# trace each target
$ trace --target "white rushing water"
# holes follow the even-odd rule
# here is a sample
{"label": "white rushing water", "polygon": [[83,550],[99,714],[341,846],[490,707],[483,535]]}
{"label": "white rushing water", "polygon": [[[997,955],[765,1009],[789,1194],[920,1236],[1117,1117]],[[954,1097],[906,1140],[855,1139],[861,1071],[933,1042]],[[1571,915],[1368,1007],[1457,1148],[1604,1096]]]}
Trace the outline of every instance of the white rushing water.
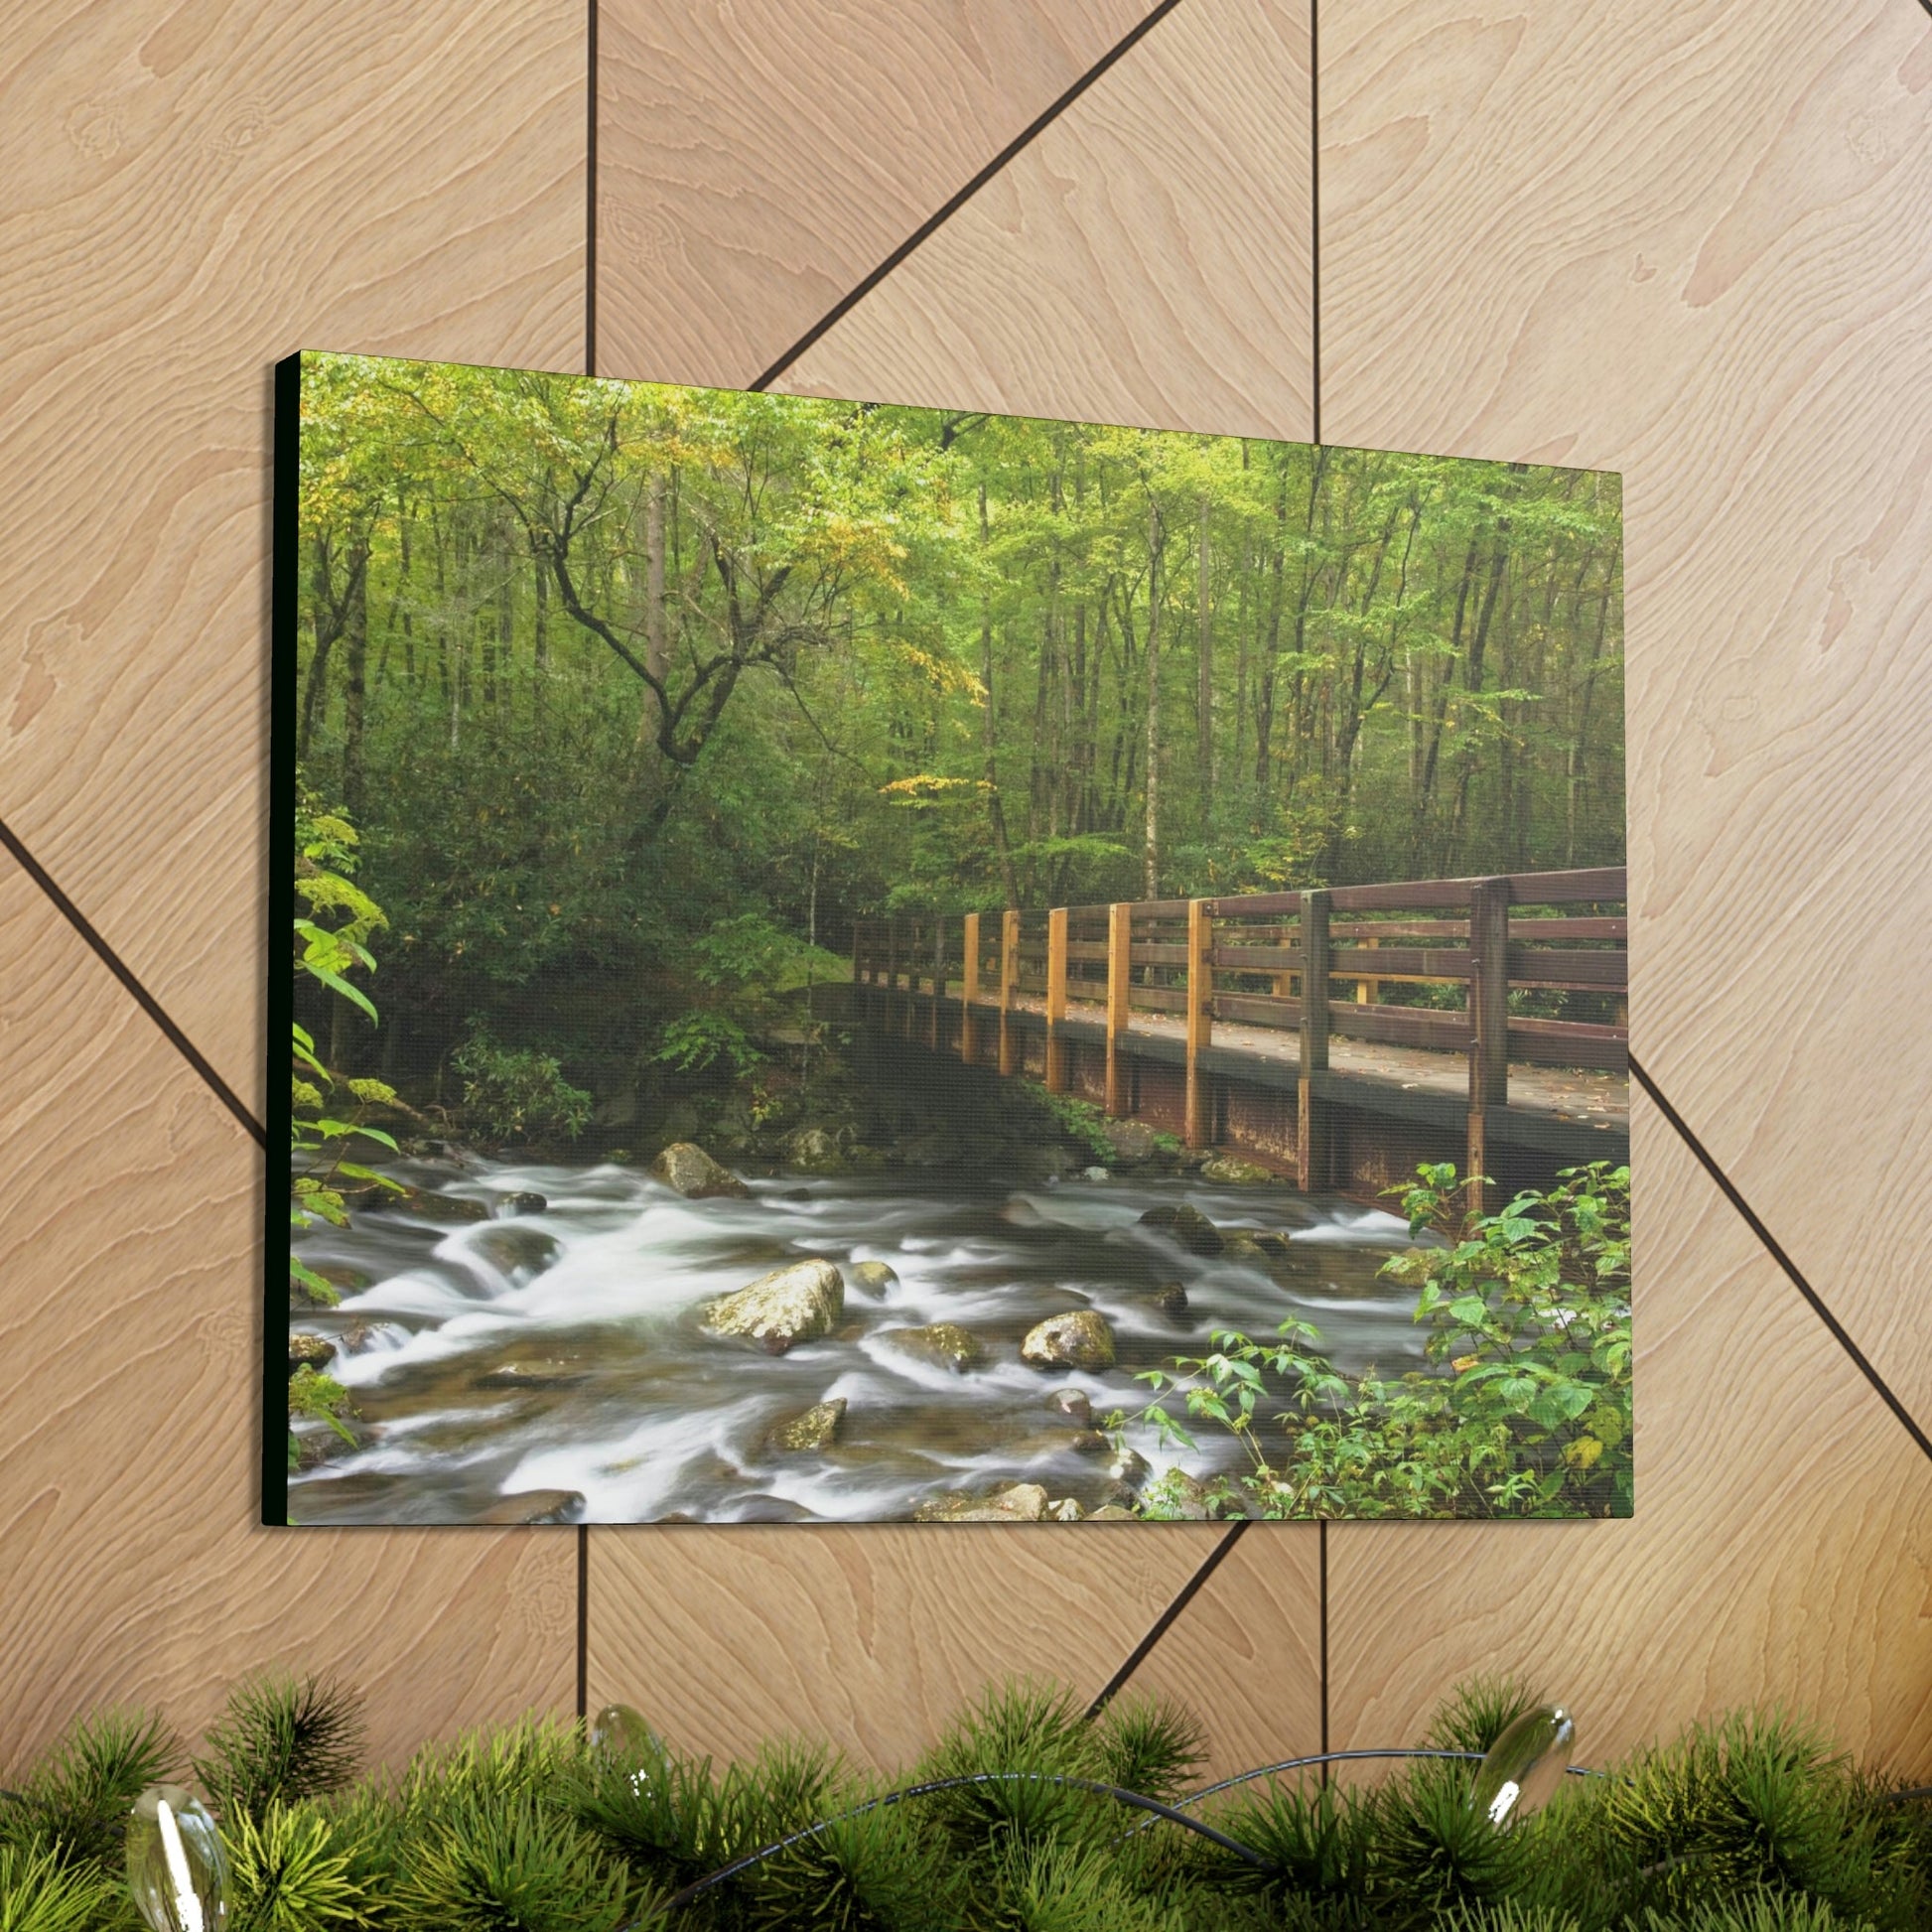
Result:
{"label": "white rushing water", "polygon": [[[298,1522],[474,1521],[507,1496],[575,1491],[589,1522],[905,1519],[921,1498],[1027,1480],[1093,1508],[1116,1483],[1093,1437],[1049,1406],[1056,1390],[1081,1390],[1096,1417],[1142,1411],[1151,1395],[1134,1373],[1207,1351],[1218,1328],[1268,1337],[1290,1315],[1314,1322],[1339,1367],[1398,1373],[1424,1362],[1411,1295],[1378,1278],[1381,1264],[1409,1238],[1401,1220],[1345,1202],[1308,1200],[1289,1189],[1128,1179],[957,1187],[906,1175],[755,1181],[753,1198],[688,1201],[634,1170],[479,1163],[405,1170],[425,1192],[480,1204],[492,1218],[459,1224],[394,1207],[357,1213],[352,1230],[326,1230],[302,1249],[307,1261],[363,1278],[337,1310],[295,1316],[296,1328],[326,1334],[341,1351],[329,1370],[353,1393],[360,1443],[291,1481],[291,1514]],[[701,1308],[788,1261],[888,1262],[898,1282],[878,1300],[848,1284],[843,1320],[832,1334],[776,1357],[703,1332]],[[1107,1373],[1040,1372],[1020,1360],[1021,1338],[1049,1313],[1094,1308],[1113,1328],[1120,1360]],[[1193,1256],[1140,1218],[1149,1207],[1189,1201],[1219,1227],[1285,1232],[1289,1252],[1266,1263]],[[814,1404],[840,1398],[848,1405],[837,1446],[817,1452],[775,1449],[770,1432]],[[955,1322],[976,1336],[982,1359],[963,1373],[900,1345],[894,1329]],[[1129,1421],[1126,1440],[1158,1469],[1173,1459],[1147,1425]],[[1239,1463],[1231,1444],[1178,1458],[1197,1474]],[[504,1217],[502,1204],[519,1191],[543,1195],[543,1211]],[[1152,1292],[1173,1282],[1185,1288],[1186,1312],[1171,1315]]]}

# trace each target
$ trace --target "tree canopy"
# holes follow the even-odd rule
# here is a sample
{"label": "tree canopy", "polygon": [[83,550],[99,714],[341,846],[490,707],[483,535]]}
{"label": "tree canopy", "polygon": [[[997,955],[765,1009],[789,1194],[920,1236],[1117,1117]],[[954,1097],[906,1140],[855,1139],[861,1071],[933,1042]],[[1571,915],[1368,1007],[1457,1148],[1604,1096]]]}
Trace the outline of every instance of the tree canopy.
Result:
{"label": "tree canopy", "polygon": [[311,791],[361,831],[364,887],[389,914],[382,1010],[445,1043],[482,1015],[515,1033],[541,1008],[546,1042],[564,1049],[668,1002],[697,945],[845,947],[853,918],[895,908],[960,910],[1621,862],[1623,855],[1620,484],[1608,474],[964,413],[344,356],[304,356],[301,458],[302,590],[295,747]]}

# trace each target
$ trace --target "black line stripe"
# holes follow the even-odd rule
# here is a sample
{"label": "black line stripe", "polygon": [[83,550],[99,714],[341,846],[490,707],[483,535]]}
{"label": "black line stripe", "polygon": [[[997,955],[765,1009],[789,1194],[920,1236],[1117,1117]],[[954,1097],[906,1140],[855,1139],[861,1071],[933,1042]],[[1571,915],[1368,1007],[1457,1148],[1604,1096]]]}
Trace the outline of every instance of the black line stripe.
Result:
{"label": "black line stripe", "polygon": [[[1324,1756],[1330,1751],[1329,1642],[1329,1580],[1328,1521],[1324,1518],[1318,1523],[1318,1596],[1320,1701],[1319,1747]],[[1322,1770],[1323,1783],[1328,1779],[1328,1767],[1324,1764]]]}
{"label": "black line stripe", "polygon": [[599,0],[587,0],[587,88],[588,100],[586,150],[586,235],[585,359],[587,375],[596,376],[597,368],[598,220],[599,52]]}
{"label": "black line stripe", "polygon": [[0,841],[96,955],[257,1144],[267,1149],[267,1131],[131,970],[7,824],[0,819]]}
{"label": "black line stripe", "polygon": [[1742,1194],[1633,1054],[1629,1058],[1630,1071],[1822,1322],[1928,1458],[1932,1460],[1932,1439],[1908,1411]]}
{"label": "black line stripe", "polygon": [[1249,1518],[1233,1523],[1186,1584],[1176,1594],[1089,1706],[1085,1716],[1090,1720],[1098,1716],[1127,1683],[1183,1611],[1250,1525]]}
{"label": "black line stripe", "polygon": [[819,340],[1179,4],[1181,0],[1161,0],[1159,4],[875,268],[857,284],[748,386],[751,390],[762,390]]}
{"label": "black line stripe", "polygon": [[588,1715],[588,1663],[590,1528],[584,1525],[579,1527],[577,1539],[577,1587],[576,1631],[577,1659],[575,1699],[576,1713],[581,1721]]}

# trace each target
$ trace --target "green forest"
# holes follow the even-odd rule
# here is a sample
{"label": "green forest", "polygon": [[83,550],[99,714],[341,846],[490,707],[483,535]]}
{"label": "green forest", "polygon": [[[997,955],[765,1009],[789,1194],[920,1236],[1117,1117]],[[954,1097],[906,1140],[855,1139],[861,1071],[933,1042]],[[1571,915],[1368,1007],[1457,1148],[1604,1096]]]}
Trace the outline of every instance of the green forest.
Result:
{"label": "green forest", "polygon": [[299,673],[292,720],[306,810],[355,829],[356,884],[381,910],[378,1032],[314,987],[309,1017],[331,1067],[403,1080],[506,1042],[575,1064],[717,1050],[689,1027],[723,989],[836,974],[857,917],[1620,863],[1624,854],[1619,479],[1581,471],[346,356],[302,358]]}

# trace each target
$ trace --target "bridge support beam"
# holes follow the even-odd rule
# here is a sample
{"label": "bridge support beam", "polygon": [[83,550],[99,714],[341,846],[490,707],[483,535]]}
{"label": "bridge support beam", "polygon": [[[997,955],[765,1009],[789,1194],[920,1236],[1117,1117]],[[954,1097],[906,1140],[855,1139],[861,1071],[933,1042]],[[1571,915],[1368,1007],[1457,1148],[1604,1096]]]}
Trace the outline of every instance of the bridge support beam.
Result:
{"label": "bridge support beam", "polygon": [[1331,957],[1329,925],[1331,895],[1324,890],[1303,892],[1300,918],[1301,983],[1298,1099],[1298,1182],[1304,1193],[1324,1189],[1331,1184],[1332,1161],[1327,1102],[1314,1090],[1319,1076],[1327,1072],[1329,1061],[1329,972]]}
{"label": "bridge support beam", "polygon": [[1109,1117],[1125,1117],[1128,1111],[1127,1081],[1121,1037],[1127,1032],[1130,1014],[1132,902],[1113,902],[1108,914],[1104,1110]]}
{"label": "bridge support beam", "polygon": [[935,916],[933,927],[932,990],[929,1018],[928,1046],[936,1053],[942,1044],[942,1002],[946,986],[946,919],[942,916]]}
{"label": "bridge support beam", "polygon": [[981,914],[975,912],[963,915],[962,1004],[959,1051],[961,1060],[971,1065],[978,1057],[977,1006],[979,995],[979,978],[982,955]]}
{"label": "bridge support beam", "polygon": [[1511,884],[1505,876],[1475,880],[1471,890],[1469,924],[1470,979],[1467,986],[1470,1027],[1466,1164],[1467,1198],[1472,1213],[1489,1211],[1487,1111],[1508,1104],[1508,984],[1507,961]]}
{"label": "bridge support beam", "polygon": [[1210,1144],[1212,1124],[1207,1075],[1198,1065],[1198,1054],[1210,1042],[1212,1023],[1212,974],[1211,957],[1213,900],[1193,899],[1188,902],[1185,1031],[1184,1139],[1190,1149],[1204,1148]]}
{"label": "bridge support beam", "polygon": [[1012,1076],[1019,1069],[1019,1037],[1011,1020],[1018,983],[1021,916],[1017,907],[1004,911],[1002,926],[998,1048],[998,1071],[1004,1076]]}
{"label": "bridge support beam", "polygon": [[1062,906],[1048,911],[1045,999],[1046,1042],[1045,1047],[1045,1086],[1049,1092],[1062,1093],[1067,1089],[1066,1045],[1062,1030],[1065,1017],[1067,968],[1067,910]]}

